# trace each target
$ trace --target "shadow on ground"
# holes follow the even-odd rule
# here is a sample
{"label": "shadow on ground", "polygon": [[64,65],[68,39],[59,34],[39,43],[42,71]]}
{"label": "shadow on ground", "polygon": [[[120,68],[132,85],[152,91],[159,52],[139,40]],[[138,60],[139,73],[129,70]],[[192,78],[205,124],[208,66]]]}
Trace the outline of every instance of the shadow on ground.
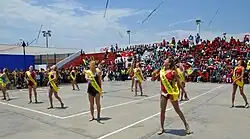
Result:
{"label": "shadow on ground", "polygon": [[[184,129],[169,129],[164,132],[165,133],[178,136],[187,136],[187,135]],[[193,134],[193,132],[190,133]]]}
{"label": "shadow on ground", "polygon": [[64,107],[53,107],[56,109],[65,109],[70,108],[66,106]]}
{"label": "shadow on ground", "polygon": [[237,105],[239,106],[235,106],[235,108],[245,108],[245,106],[243,105]]}
{"label": "shadow on ground", "polygon": [[102,124],[106,124],[102,121],[107,121],[113,118],[107,117],[102,117],[99,119],[95,119],[98,123]]}

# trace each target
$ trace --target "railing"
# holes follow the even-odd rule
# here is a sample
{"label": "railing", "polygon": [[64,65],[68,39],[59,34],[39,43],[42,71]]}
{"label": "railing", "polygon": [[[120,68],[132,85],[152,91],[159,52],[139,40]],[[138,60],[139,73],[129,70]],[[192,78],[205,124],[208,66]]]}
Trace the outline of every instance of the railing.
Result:
{"label": "railing", "polygon": [[75,53],[62,60],[56,64],[57,68],[61,68],[66,64],[70,62],[81,55],[82,54],[82,50],[80,50]]}

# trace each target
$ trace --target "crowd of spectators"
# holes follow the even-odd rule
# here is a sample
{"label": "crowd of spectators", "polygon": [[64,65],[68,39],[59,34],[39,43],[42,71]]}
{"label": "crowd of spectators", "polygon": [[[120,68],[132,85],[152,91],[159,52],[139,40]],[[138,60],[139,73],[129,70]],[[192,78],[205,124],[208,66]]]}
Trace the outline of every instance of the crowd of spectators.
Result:
{"label": "crowd of spectators", "polygon": [[[136,62],[140,61],[145,78],[150,76],[155,69],[159,69],[162,65],[165,59],[169,56],[175,57],[176,61],[186,63],[186,62],[191,63],[194,72],[187,78],[188,81],[197,82],[203,82],[232,83],[232,69],[237,65],[237,61],[241,60],[245,61],[245,65],[246,69],[244,78],[246,83],[249,83],[249,69],[247,65],[250,58],[250,50],[249,39],[247,35],[243,40],[236,39],[232,37],[227,41],[225,36],[223,37],[218,37],[213,40],[203,40],[197,35],[194,40],[194,36],[189,36],[189,38],[181,41],[176,41],[174,37],[169,43],[164,40],[160,43],[156,44],[146,44],[129,46],[125,48],[120,48],[116,45],[110,49],[111,53],[115,53],[117,57],[116,61],[110,61],[106,64],[100,65],[102,70],[103,76],[103,80],[106,76],[110,80],[124,80],[128,79],[129,75],[129,70],[134,64],[136,60]],[[24,72],[16,70],[9,73],[9,77],[12,83],[13,87],[20,88],[26,88],[27,86],[24,80]],[[84,70],[87,69],[87,62],[90,60],[86,58],[85,63],[76,67],[77,71],[77,81],[83,83],[87,81],[84,78]],[[60,84],[70,83],[70,74],[71,68],[66,69],[59,69],[60,77]],[[39,72],[37,69],[37,80],[39,86],[46,86],[48,79],[46,70],[42,69]],[[122,58],[121,53],[133,53],[128,57],[126,59]],[[107,56],[108,55],[104,55],[104,61]]]}
{"label": "crowd of spectators", "polygon": [[125,48],[112,48],[112,51],[121,52],[132,52],[135,54],[131,59],[135,61],[140,61],[143,65],[143,71],[150,75],[154,70],[159,68],[162,66],[164,59],[169,56],[175,56],[176,61],[185,63],[187,62],[191,63],[194,71],[192,75],[188,77],[188,81],[199,82],[207,82],[232,83],[232,72],[233,68],[237,65],[237,60],[243,60],[245,64],[245,82],[248,83],[250,78],[248,77],[249,71],[248,65],[250,58],[250,53],[249,36],[246,35],[243,40],[236,39],[232,37],[227,40],[226,36],[218,37],[213,40],[202,40],[198,34],[197,35],[194,41],[194,37],[190,35],[189,38],[182,41],[177,42],[174,37],[170,42],[163,41],[162,43],[158,44],[136,45]]}

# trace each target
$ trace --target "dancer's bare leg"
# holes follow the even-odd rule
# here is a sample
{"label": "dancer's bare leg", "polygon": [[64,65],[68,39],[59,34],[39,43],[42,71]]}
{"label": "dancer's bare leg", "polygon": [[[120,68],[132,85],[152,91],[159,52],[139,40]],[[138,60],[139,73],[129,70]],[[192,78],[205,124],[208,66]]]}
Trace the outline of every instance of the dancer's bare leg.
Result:
{"label": "dancer's bare leg", "polygon": [[35,102],[38,103],[37,97],[37,93],[36,86],[31,87],[33,88],[33,90],[35,98]]}
{"label": "dancer's bare leg", "polygon": [[246,96],[244,93],[244,89],[243,91],[244,87],[239,87],[241,96],[242,96],[245,102],[245,108],[249,108],[249,104]]}
{"label": "dancer's bare leg", "polygon": [[97,118],[98,122],[100,119],[101,107],[100,100],[100,96],[98,93],[95,98],[97,110]]}
{"label": "dancer's bare leg", "polygon": [[135,80],[135,96],[137,96],[138,88],[138,82],[139,81]]}
{"label": "dancer's bare leg", "polygon": [[72,79],[72,82],[71,82],[73,90],[75,90],[74,81]]}
{"label": "dancer's bare leg", "polygon": [[132,93],[133,91],[133,89],[135,81],[134,80],[134,75],[132,78],[131,91]]}
{"label": "dancer's bare leg", "polygon": [[232,98],[232,104],[231,108],[233,108],[234,107],[235,97],[238,86],[235,84],[233,84]]}
{"label": "dancer's bare leg", "polygon": [[61,108],[64,108],[64,103],[62,101],[61,97],[59,97],[58,92],[54,92],[55,99],[56,98],[57,98],[61,105]]}
{"label": "dancer's bare leg", "polygon": [[190,128],[184,116],[184,115],[181,110],[179,106],[179,102],[177,101],[171,101],[172,105],[173,105],[174,109],[181,119],[184,124],[185,128],[186,134],[190,134]]}
{"label": "dancer's bare leg", "polygon": [[53,96],[53,91],[50,87],[49,92],[49,94],[48,98],[49,96],[50,107],[47,109],[52,109],[53,107],[53,101],[52,94]]}
{"label": "dancer's bare leg", "polygon": [[143,94],[142,87],[142,83],[138,81],[139,88],[141,93],[141,97]]}
{"label": "dancer's bare leg", "polygon": [[165,116],[167,104],[167,98],[165,96],[161,96],[160,107],[161,107],[160,116],[160,123],[161,127],[159,133],[158,131],[158,135],[160,135],[164,133],[164,128]]}
{"label": "dancer's bare leg", "polygon": [[89,121],[93,121],[95,119],[94,116],[94,96],[93,96],[90,94],[88,94],[90,106],[91,118],[90,117]]}
{"label": "dancer's bare leg", "polygon": [[32,103],[32,86],[28,86],[29,98],[29,104]]}

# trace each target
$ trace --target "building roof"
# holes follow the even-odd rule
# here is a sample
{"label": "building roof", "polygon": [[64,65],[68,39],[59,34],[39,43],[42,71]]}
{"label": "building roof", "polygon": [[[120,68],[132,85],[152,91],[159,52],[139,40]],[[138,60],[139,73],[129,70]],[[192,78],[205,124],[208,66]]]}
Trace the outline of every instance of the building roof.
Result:
{"label": "building roof", "polygon": [[[55,47],[49,48],[34,46],[28,46],[24,48],[26,49],[25,50],[27,55],[38,55],[55,54],[68,54],[75,53],[80,50],[79,49],[71,48],[53,48]],[[22,55],[23,53],[23,47],[18,45],[12,45],[4,44],[0,44],[0,54],[7,54]]]}

